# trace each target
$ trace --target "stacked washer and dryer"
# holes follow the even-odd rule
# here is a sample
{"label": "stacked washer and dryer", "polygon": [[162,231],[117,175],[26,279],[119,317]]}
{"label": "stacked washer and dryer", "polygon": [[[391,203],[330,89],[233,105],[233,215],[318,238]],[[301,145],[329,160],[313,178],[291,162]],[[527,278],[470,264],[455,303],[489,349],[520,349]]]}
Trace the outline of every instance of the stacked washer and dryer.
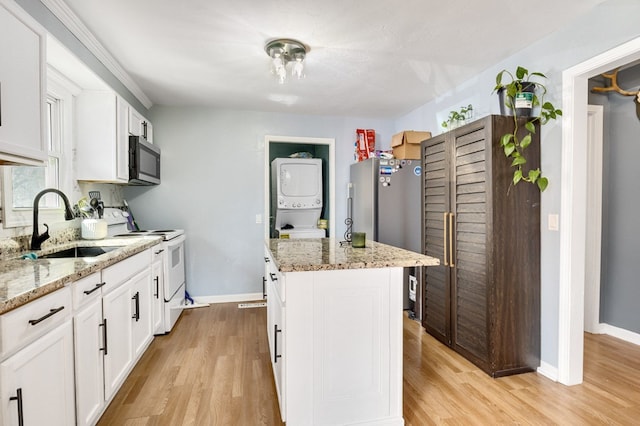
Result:
{"label": "stacked washer and dryer", "polygon": [[326,229],[318,229],[318,221],[321,217],[323,205],[323,186],[322,159],[312,158],[275,158],[271,164],[271,215],[274,219],[274,233],[276,238],[322,238],[326,236]]}

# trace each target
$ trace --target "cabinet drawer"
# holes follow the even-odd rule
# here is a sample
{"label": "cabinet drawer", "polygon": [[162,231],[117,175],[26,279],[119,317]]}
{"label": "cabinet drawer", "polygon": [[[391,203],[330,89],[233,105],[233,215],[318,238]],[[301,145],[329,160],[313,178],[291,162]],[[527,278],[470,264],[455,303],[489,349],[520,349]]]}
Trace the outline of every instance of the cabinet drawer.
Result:
{"label": "cabinet drawer", "polygon": [[163,244],[159,244],[150,248],[152,254],[151,255],[152,263],[157,261],[161,261],[163,258],[163,253],[165,252],[165,248]]}
{"label": "cabinet drawer", "polygon": [[144,251],[119,262],[107,268],[102,271],[102,279],[105,283],[105,285],[102,289],[103,295],[113,290],[128,279],[144,269],[150,267],[151,259],[150,249]]}
{"label": "cabinet drawer", "polygon": [[266,260],[268,265],[267,270],[268,277],[267,275],[266,279],[273,283],[275,291],[282,302],[285,302],[285,279],[284,275],[279,272],[271,256],[268,257],[265,257],[265,262]]}
{"label": "cabinet drawer", "polygon": [[101,272],[97,272],[72,283],[73,304],[74,310],[78,309],[97,298],[101,297],[101,287],[104,286],[104,281],[101,280]]}
{"label": "cabinet drawer", "polygon": [[65,287],[14,310],[0,316],[0,357],[4,357],[47,332],[70,317],[72,309],[72,296],[70,287]]}

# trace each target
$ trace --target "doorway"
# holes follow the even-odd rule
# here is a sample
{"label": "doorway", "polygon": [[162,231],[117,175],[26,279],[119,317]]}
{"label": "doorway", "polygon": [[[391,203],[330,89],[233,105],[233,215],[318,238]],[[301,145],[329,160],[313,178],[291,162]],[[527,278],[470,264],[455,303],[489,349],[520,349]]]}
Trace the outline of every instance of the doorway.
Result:
{"label": "doorway", "polygon": [[559,294],[558,341],[558,381],[566,385],[582,384],[584,358],[585,272],[586,264],[587,188],[587,177],[590,172],[588,161],[587,146],[583,142],[588,138],[588,114],[587,110],[588,88],[588,79],[604,72],[640,59],[640,37],[564,71],[563,76],[563,112],[561,205]]}
{"label": "doorway", "polygon": [[264,212],[264,231],[265,239],[271,238],[274,219],[271,214],[271,161],[278,157],[285,157],[297,152],[309,152],[316,158],[323,158],[323,189],[324,201],[322,218],[328,219],[328,237],[335,238],[335,138],[292,137],[288,136],[273,136],[267,135],[265,139],[265,153],[264,176],[265,185]]}

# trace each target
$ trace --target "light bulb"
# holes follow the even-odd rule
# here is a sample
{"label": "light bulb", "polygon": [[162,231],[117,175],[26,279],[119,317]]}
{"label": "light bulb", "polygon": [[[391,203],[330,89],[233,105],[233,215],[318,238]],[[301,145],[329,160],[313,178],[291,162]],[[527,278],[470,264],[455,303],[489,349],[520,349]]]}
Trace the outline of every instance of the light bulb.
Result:
{"label": "light bulb", "polygon": [[284,65],[277,70],[277,74],[279,81],[280,84],[284,84],[284,83],[286,79],[286,69]]}
{"label": "light bulb", "polygon": [[304,66],[302,60],[302,59],[297,58],[292,70],[292,75],[300,79],[304,77]]}
{"label": "light bulb", "polygon": [[284,64],[283,59],[279,54],[278,56],[274,57],[272,63],[273,69],[276,74],[280,72],[278,71],[283,68],[284,68]]}

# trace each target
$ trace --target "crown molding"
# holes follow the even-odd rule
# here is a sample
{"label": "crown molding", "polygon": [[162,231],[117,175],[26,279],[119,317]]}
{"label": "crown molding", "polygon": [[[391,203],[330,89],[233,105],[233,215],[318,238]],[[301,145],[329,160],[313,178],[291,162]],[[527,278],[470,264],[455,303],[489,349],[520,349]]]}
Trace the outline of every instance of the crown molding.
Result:
{"label": "crown molding", "polygon": [[102,45],[85,25],[63,0],[40,0],[67,28],[121,83],[147,108],[151,108],[153,103],[106,48]]}

